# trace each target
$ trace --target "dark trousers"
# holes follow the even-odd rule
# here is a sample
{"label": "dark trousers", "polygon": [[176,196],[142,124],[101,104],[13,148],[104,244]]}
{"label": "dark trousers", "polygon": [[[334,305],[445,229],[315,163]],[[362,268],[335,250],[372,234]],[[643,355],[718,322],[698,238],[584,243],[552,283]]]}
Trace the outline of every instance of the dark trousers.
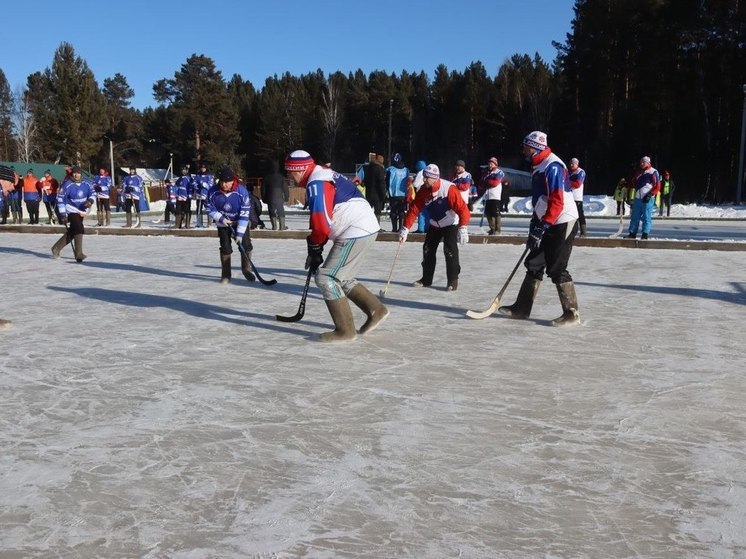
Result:
{"label": "dark trousers", "polygon": [[436,257],[437,249],[442,239],[443,242],[447,277],[448,282],[458,279],[460,272],[459,254],[457,238],[458,227],[454,224],[446,227],[440,228],[431,227],[427,230],[425,239],[423,245],[423,257],[422,266],[423,270],[422,281],[423,285],[428,286],[432,284],[434,274],[436,265]]}
{"label": "dark trousers", "polygon": [[85,233],[84,229],[83,220],[83,216],[77,213],[72,213],[67,215],[68,221],[68,234],[70,237],[70,239],[76,235]]}
{"label": "dark trousers", "polygon": [[484,211],[484,215],[488,217],[496,217],[500,212],[502,201],[498,199],[490,199],[485,202]]}
{"label": "dark trousers", "polygon": [[169,202],[167,202],[165,206],[165,212],[164,220],[167,224],[170,220],[171,214],[175,214],[175,208],[173,204]]}
{"label": "dark trousers", "polygon": [[125,202],[125,212],[128,213],[132,213],[133,207],[134,209],[135,213],[139,215],[140,214],[139,205],[139,200],[130,199],[126,199]]}
{"label": "dark trousers", "polygon": [[586,219],[584,213],[583,205],[583,201],[575,201],[578,213],[578,222],[581,226],[581,230],[585,235],[585,231]]}
{"label": "dark trousers", "polygon": [[671,194],[666,195],[662,195],[661,198],[659,213],[659,216],[663,216],[663,211],[664,205],[666,208],[666,216],[670,218],[671,198]]}
{"label": "dark trousers", "polygon": [[383,205],[384,205],[383,201],[376,199],[368,199],[369,204],[370,204],[379,223],[380,223],[380,218],[382,213]]}
{"label": "dark trousers", "polygon": [[626,207],[624,201],[617,201],[616,204],[617,204],[616,215],[619,215],[624,216]]}
{"label": "dark trousers", "polygon": [[178,200],[176,206],[176,215],[182,215],[184,216],[191,215],[191,200]]}
{"label": "dark trousers", "polygon": [[39,200],[26,200],[26,206],[29,217],[29,224],[39,224]]}
{"label": "dark trousers", "polygon": [[544,235],[538,248],[529,252],[524,262],[528,274],[541,282],[544,273],[551,278],[553,283],[558,284],[569,282],[572,278],[568,271],[567,267],[573,246],[573,241],[578,231],[578,224],[576,220],[572,222],[555,225],[549,228]]}
{"label": "dark trousers", "polygon": [[403,220],[407,207],[406,198],[402,197],[394,197],[390,199],[390,217],[392,225],[392,232],[398,232],[403,222]]}
{"label": "dark trousers", "polygon": [[[220,247],[220,254],[224,255],[228,255],[232,254],[234,241],[231,235],[230,230],[226,227],[217,227]],[[248,230],[247,230],[242,239],[242,245],[247,253],[252,252],[253,247]]]}

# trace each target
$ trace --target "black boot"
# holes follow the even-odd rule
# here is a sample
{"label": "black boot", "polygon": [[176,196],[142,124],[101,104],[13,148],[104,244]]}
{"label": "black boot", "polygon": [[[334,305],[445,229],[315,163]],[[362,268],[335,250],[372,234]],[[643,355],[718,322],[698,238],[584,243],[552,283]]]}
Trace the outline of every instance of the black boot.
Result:
{"label": "black boot", "polygon": [[573,282],[571,281],[560,284],[557,284],[557,289],[563,311],[563,315],[552,321],[553,326],[564,326],[579,323],[579,315],[577,298]]}
{"label": "black boot", "polygon": [[231,279],[231,254],[220,254],[221,264],[221,283],[225,284],[230,283]]}
{"label": "black boot", "polygon": [[541,281],[536,279],[527,273],[521,286],[516,300],[514,304],[509,306],[502,306],[497,310],[502,314],[509,317],[517,319],[525,319],[529,318],[535,298],[539,288]]}
{"label": "black boot", "polygon": [[366,314],[367,319],[359,331],[362,336],[372,331],[376,328],[389,316],[390,312],[384,304],[372,293],[364,286],[358,283],[348,294],[348,298]]}

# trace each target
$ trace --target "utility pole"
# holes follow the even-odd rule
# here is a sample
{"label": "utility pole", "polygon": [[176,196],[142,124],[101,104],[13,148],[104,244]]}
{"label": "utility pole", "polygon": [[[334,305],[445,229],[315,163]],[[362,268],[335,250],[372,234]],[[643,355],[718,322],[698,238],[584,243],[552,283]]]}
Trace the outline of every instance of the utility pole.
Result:
{"label": "utility pole", "polygon": [[742,116],[742,123],[740,143],[740,151],[738,171],[738,175],[735,204],[740,205],[742,202],[742,196],[744,177],[744,153],[746,141],[746,84],[743,84],[742,87],[744,95],[744,100]]}
{"label": "utility pole", "polygon": [[390,98],[389,104],[389,108],[388,131],[388,155],[387,164],[391,166],[392,148],[392,113],[394,100]]}

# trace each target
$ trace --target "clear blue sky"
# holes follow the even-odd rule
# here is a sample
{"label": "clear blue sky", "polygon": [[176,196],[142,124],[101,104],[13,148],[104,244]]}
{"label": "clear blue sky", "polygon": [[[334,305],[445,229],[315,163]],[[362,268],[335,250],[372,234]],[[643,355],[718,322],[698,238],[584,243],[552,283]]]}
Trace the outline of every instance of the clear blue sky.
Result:
{"label": "clear blue sky", "polygon": [[226,80],[237,73],[260,90],[268,76],[289,72],[295,76],[321,68],[325,72],[362,70],[367,74],[375,69],[393,72],[424,70],[430,77],[441,62],[451,70],[463,71],[472,61],[480,60],[493,77],[505,59],[516,53],[539,54],[550,63],[557,55],[551,41],[565,42],[573,14],[573,0],[466,0],[460,1],[386,0],[363,2],[356,0],[285,1],[133,0],[125,2],[56,1],[44,0],[33,3],[26,1],[4,2],[3,15],[14,24],[4,23],[0,65],[13,91],[25,82],[28,75],[51,66],[54,52],[62,41],[70,42],[92,70],[99,83],[118,72],[124,75],[135,92],[133,107],[155,106],[151,87],[160,78],[171,78],[191,54],[203,54],[213,59]]}

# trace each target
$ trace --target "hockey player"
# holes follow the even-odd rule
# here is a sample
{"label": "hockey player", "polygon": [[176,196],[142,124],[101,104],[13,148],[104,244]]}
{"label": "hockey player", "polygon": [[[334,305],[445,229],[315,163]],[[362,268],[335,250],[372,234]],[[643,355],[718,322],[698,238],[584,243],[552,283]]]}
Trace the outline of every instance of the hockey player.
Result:
{"label": "hockey player", "polygon": [[488,160],[488,169],[487,173],[482,180],[482,184],[484,189],[484,214],[490,227],[488,234],[493,235],[501,232],[501,219],[500,212],[502,204],[502,183],[505,176],[503,171],[498,166],[498,161],[494,156]]}
{"label": "hockey player", "polygon": [[[122,180],[121,187],[124,192],[126,219],[126,227],[135,228],[139,228],[141,224],[140,215],[140,209],[139,204],[140,198],[143,194],[144,183],[142,178],[137,175],[135,166],[129,168],[130,173]],[[136,220],[134,226],[132,220],[132,211],[134,207],[136,215]]]}
{"label": "hockey player", "polygon": [[545,272],[556,286],[563,311],[563,315],[553,321],[555,326],[577,323],[579,319],[577,299],[573,282],[567,268],[577,230],[578,213],[569,182],[567,169],[562,161],[548,147],[546,134],[535,130],[523,139],[523,154],[532,167],[532,206],[534,210],[530,225],[527,245],[530,250],[524,262],[527,272],[514,305],[500,307],[499,312],[512,318],[525,319],[529,317],[539,287]]}
{"label": "hockey player", "polygon": [[[195,175],[192,181],[192,196],[196,203],[196,222],[195,227],[200,228],[204,226],[202,218],[205,209],[205,203],[208,191],[215,185],[214,176],[209,172],[205,163],[200,163],[199,172]],[[208,224],[209,226],[209,217]]]}
{"label": "hockey player", "polygon": [[110,195],[112,184],[111,177],[105,168],[101,167],[98,174],[93,181],[93,185],[97,195],[96,206],[97,204],[97,226],[107,225],[111,225]]}
{"label": "hockey player", "polygon": [[640,225],[640,221],[642,221],[642,239],[648,239],[652,226],[652,221],[654,209],[654,200],[661,187],[661,180],[658,171],[652,167],[650,157],[644,156],[640,161],[639,165],[641,172],[637,177],[634,185],[635,189],[634,200],[631,213],[628,238],[635,239]]}
{"label": "hockey player", "polygon": [[87,257],[83,252],[83,240],[84,230],[83,219],[96,199],[96,192],[91,184],[83,179],[81,167],[72,167],[72,179],[61,192],[57,200],[57,206],[61,222],[68,227],[65,233],[53,246],[51,250],[54,258],[59,258],[62,249],[73,240],[74,255],[77,262],[81,262]]}
{"label": "hockey player", "polygon": [[57,223],[56,208],[56,201],[59,188],[59,183],[51,174],[51,170],[46,170],[43,177],[39,182],[42,195],[42,199],[48,214],[48,224]]}
{"label": "hockey player", "polygon": [[184,228],[189,229],[191,224],[191,201],[192,181],[189,172],[189,166],[184,166],[181,170],[181,176],[176,180],[174,188],[176,195],[176,222],[175,226],[177,229]]}
{"label": "hockey player", "polygon": [[423,170],[424,183],[418,192],[405,218],[399,234],[401,243],[406,241],[410,228],[414,225],[419,213],[426,207],[429,212],[429,225],[423,246],[422,278],[414,282],[415,287],[429,287],[432,283],[436,265],[436,251],[442,239],[444,246],[444,252],[446,263],[447,291],[457,290],[460,271],[458,244],[468,243],[468,226],[470,215],[467,205],[455,184],[441,178],[438,165],[430,164]]}
{"label": "hockey player", "polygon": [[[217,225],[221,266],[221,283],[231,283],[231,255],[233,251],[232,241],[233,237],[243,246],[244,250],[241,255],[241,270],[246,279],[251,282],[255,281],[255,277],[251,271],[250,259],[253,248],[248,230],[251,208],[250,196],[248,190],[239,180],[231,168],[225,167],[220,170],[218,184],[210,188],[206,196],[205,207],[208,215]],[[177,214],[177,222],[181,214]]]}
{"label": "hockey player", "polygon": [[455,162],[453,184],[455,184],[466,204],[468,205],[470,196],[471,188],[473,184],[473,179],[471,174],[465,170],[465,163],[462,159]]}
{"label": "hockey player", "polygon": [[[296,185],[305,188],[310,211],[310,234],[307,238],[308,252],[305,268],[315,272],[315,281],[321,291],[335,326],[335,330],[321,334],[320,338],[324,343],[351,340],[357,336],[348,299],[361,309],[368,318],[358,332],[362,335],[369,333],[381,324],[390,313],[374,294],[356,280],[355,276],[362,265],[366,254],[375,241],[379,230],[379,224],[373,209],[353,182],[333,170],[316,164],[307,151],[297,150],[289,154],[285,161],[285,169]],[[333,243],[324,262],[323,247],[329,240]]]}
{"label": "hockey player", "polygon": [[586,222],[583,206],[584,187],[584,183],[586,175],[585,171],[579,167],[579,160],[576,158],[571,158],[569,166],[569,177],[570,185],[578,213],[579,233],[579,237],[585,237],[587,233]]}

